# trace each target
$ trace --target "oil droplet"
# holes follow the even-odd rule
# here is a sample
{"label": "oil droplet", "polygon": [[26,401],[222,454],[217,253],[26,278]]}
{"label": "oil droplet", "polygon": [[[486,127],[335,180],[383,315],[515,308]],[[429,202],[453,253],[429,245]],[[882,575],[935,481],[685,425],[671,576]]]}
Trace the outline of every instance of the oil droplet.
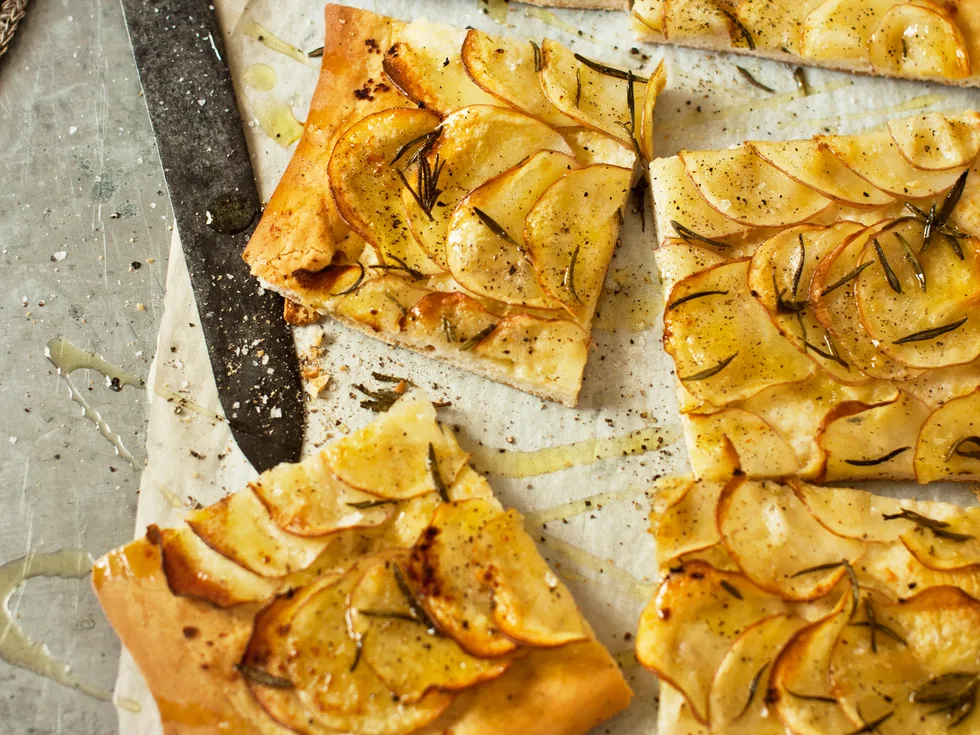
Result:
{"label": "oil droplet", "polygon": [[33,672],[101,700],[110,701],[111,695],[78,679],[69,671],[69,667],[52,656],[46,645],[32,641],[15,621],[8,604],[15,590],[27,580],[41,576],[49,577],[78,578],[86,577],[95,560],[85,551],[63,551],[49,554],[30,554],[0,566],[0,659]]}
{"label": "oil droplet", "polygon": [[477,0],[477,3],[481,8],[491,19],[500,24],[506,25],[509,8],[509,0]]}
{"label": "oil droplet", "polygon": [[547,474],[613,457],[633,456],[659,450],[674,440],[667,430],[655,426],[617,436],[600,439],[594,438],[578,442],[530,451],[511,451],[478,445],[472,449],[474,464],[479,471],[508,477],[521,478]]}
{"label": "oil droplet", "polygon": [[525,516],[528,521],[540,524],[544,524],[559,520],[565,520],[594,510],[609,503],[633,499],[648,493],[646,489],[632,487],[616,491],[611,491],[600,493],[581,499],[564,503],[529,513]]}
{"label": "oil droplet", "polygon": [[660,291],[649,276],[643,276],[630,269],[618,269],[611,272],[606,282],[606,289],[616,296],[604,298],[594,324],[597,328],[606,331],[627,330],[633,332],[643,331],[655,326],[662,309],[663,300]]}
{"label": "oil droplet", "polygon": [[138,702],[129,698],[119,696],[116,700],[116,705],[121,708],[129,712],[136,713],[142,712],[142,705]]}
{"label": "oil droplet", "polygon": [[243,80],[245,84],[255,89],[262,91],[269,91],[273,89],[277,81],[277,73],[271,66],[261,63],[254,63],[246,68],[243,75]]}
{"label": "oil droplet", "polygon": [[244,24],[242,31],[244,34],[262,43],[269,48],[285,55],[305,65],[308,64],[307,56],[303,51],[277,37],[257,22],[250,20]]}
{"label": "oil droplet", "polygon": [[135,469],[136,465],[135,459],[125,446],[120,435],[114,432],[98,411],[94,409],[74,384],[70,375],[74,371],[80,369],[94,369],[105,376],[110,387],[119,391],[123,385],[144,385],[143,380],[112,365],[99,356],[81,349],[61,337],[50,340],[45,349],[45,356],[57,369],[60,376],[68,386],[70,399],[82,408],[82,415],[93,423],[99,431],[113,446],[118,456],[130,463]]}
{"label": "oil droplet", "polygon": [[595,43],[600,43],[594,36],[583,31],[574,25],[563,20],[553,12],[542,8],[528,7],[523,10],[527,16],[535,18],[548,25],[563,31],[573,36],[590,40]]}
{"label": "oil droplet", "polygon": [[290,106],[285,101],[274,99],[264,99],[254,102],[252,105],[255,115],[264,132],[272,139],[285,148],[295,142],[302,136],[303,126],[296,118]]}
{"label": "oil droplet", "polygon": [[180,497],[168,489],[162,486],[157,486],[160,493],[167,501],[170,506],[176,509],[185,509],[186,507],[180,498]]}

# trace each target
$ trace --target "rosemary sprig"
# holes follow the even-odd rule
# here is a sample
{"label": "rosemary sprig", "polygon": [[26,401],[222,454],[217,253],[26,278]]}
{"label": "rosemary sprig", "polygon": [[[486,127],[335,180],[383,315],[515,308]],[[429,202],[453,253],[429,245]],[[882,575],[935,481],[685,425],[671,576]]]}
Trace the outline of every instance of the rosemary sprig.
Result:
{"label": "rosemary sprig", "polygon": [[705,243],[719,248],[728,249],[728,245],[719,241],[708,238],[697,233],[685,226],[674,220],[671,220],[671,226],[680,237],[686,241],[696,241]]}
{"label": "rosemary sprig", "polygon": [[516,241],[504,228],[485,212],[477,207],[473,207],[473,211],[484,225],[492,232],[517,248],[519,251],[524,252],[524,246]]}
{"label": "rosemary sprig", "polygon": [[793,287],[793,294],[794,300],[797,296],[800,283],[806,259],[806,251],[805,242],[802,233],[798,234],[800,250],[799,262],[796,271],[794,272]]}
{"label": "rosemary sprig", "polygon": [[803,569],[791,575],[790,578],[795,578],[809,574],[822,571],[826,571],[831,569],[835,569],[841,566],[843,562],[839,561],[834,562],[830,562]]}
{"label": "rosemary sprig", "polygon": [[793,75],[797,85],[798,90],[802,92],[805,97],[811,94],[810,88],[803,68],[798,66],[794,70]]}
{"label": "rosemary sprig", "polygon": [[582,304],[583,302],[576,290],[575,285],[575,268],[580,249],[580,245],[577,244],[571,256],[570,261],[564,272],[562,285],[571,295],[577,303]]}
{"label": "rosemary sprig", "polygon": [[901,283],[888,261],[884,252],[877,238],[873,238],[873,244],[879,260],[884,270],[885,276],[888,284],[894,292],[901,294],[902,290]]}
{"label": "rosemary sprig", "polygon": [[442,190],[438,188],[438,182],[446,162],[437,154],[433,164],[430,164],[426,156],[418,156],[416,185],[417,189],[413,189],[400,168],[395,170],[405,188],[408,190],[430,221],[433,221],[432,209],[435,205]]}
{"label": "rosemary sprig", "polygon": [[945,456],[945,461],[949,461],[953,455],[957,455],[969,458],[980,459],[980,449],[972,450],[962,449],[963,444],[973,444],[980,447],[980,436],[971,435],[961,438],[954,443],[947,452]]}
{"label": "rosemary sprig", "polygon": [[403,316],[407,316],[408,310],[395,296],[388,292],[384,292],[384,296],[392,302],[401,312]]}
{"label": "rosemary sprig", "polygon": [[390,499],[378,499],[374,500],[369,500],[345,503],[346,506],[360,510],[368,509],[380,506],[397,503],[397,501]]}
{"label": "rosemary sprig", "polygon": [[867,268],[874,264],[872,260],[859,265],[840,279],[821,291],[821,295],[824,296],[844,285],[858,276]]}
{"label": "rosemary sprig", "polygon": [[447,342],[454,343],[458,341],[454,326],[447,316],[443,315],[441,318],[441,327]]}
{"label": "rosemary sprig", "polygon": [[927,703],[940,705],[927,714],[944,714],[947,719],[947,730],[955,727],[969,717],[975,707],[977,692],[980,687],[980,677],[974,674],[952,672],[935,677],[910,695],[910,700],[914,703]]}
{"label": "rosemary sprig", "polygon": [[736,66],[736,68],[740,74],[750,85],[768,93],[775,93],[776,90],[760,82],[745,68],[741,66]]}
{"label": "rosemary sprig", "polygon": [[927,281],[925,273],[921,263],[919,259],[912,249],[907,239],[900,232],[894,232],[895,236],[901,246],[904,258],[911,268],[922,291],[926,293],[927,287]]}
{"label": "rosemary sprig", "polygon": [[422,280],[425,277],[423,273],[409,266],[404,260],[397,256],[389,253],[387,257],[395,261],[396,265],[388,264],[382,264],[369,266],[373,269],[385,271],[403,271],[414,281]]}
{"label": "rosemary sprig", "polygon": [[450,502],[450,497],[440,471],[434,446],[431,442],[428,444],[427,463],[427,469],[433,481],[434,486],[443,502]]}
{"label": "rosemary sprig", "polygon": [[720,9],[723,14],[728,18],[739,31],[744,38],[749,49],[754,51],[756,47],[754,40],[750,32],[735,14],[728,10],[724,9]]}
{"label": "rosemary sprig", "polygon": [[949,530],[950,523],[933,519],[906,508],[902,508],[900,512],[892,514],[882,514],[882,518],[887,521],[897,519],[907,520],[915,524],[918,530],[927,529],[935,536],[957,542],[964,542],[973,539],[973,535],[957,533]]}
{"label": "rosemary sprig", "polygon": [[969,169],[966,169],[958,178],[944,199],[941,207],[936,217],[936,224],[940,227],[945,225],[959,202],[964,190],[969,173]]}
{"label": "rosemary sprig", "polygon": [[321,58],[324,53],[324,47],[322,46],[312,50],[307,53],[307,58]]}
{"label": "rosemary sprig", "polygon": [[423,143],[420,149],[408,160],[408,166],[414,161],[416,157],[424,154],[441,134],[442,130],[441,127],[416,137],[399,147],[394,157],[388,164],[392,166],[399,161],[404,154],[417,144]]}
{"label": "rosemary sprig", "polygon": [[375,412],[386,412],[400,399],[402,394],[390,389],[381,389],[373,390],[368,388],[362,384],[356,384],[352,386],[370,400],[360,400],[360,406]]}
{"label": "rosemary sprig", "polygon": [[355,657],[349,669],[349,672],[353,673],[360,662],[363,651],[363,636],[360,636],[355,639]]}
{"label": "rosemary sprig", "polygon": [[922,341],[928,341],[953,331],[957,329],[967,321],[968,317],[963,318],[951,323],[911,334],[894,341],[893,344],[904,344]]}
{"label": "rosemary sprig", "polygon": [[804,347],[826,360],[834,362],[849,370],[850,366],[840,355],[828,332],[824,333],[824,341],[827,348],[826,350],[804,338]]}
{"label": "rosemary sprig", "polygon": [[[632,72],[623,70],[603,64],[588,58],[575,52],[574,58],[581,63],[595,71],[614,78],[626,81]],[[649,78],[633,75],[636,80],[642,83],[648,82]]]}
{"label": "rosemary sprig", "polygon": [[531,40],[530,43],[533,49],[534,67],[534,72],[540,72],[542,69],[542,56],[541,49],[537,42]]}
{"label": "rosemary sprig", "polygon": [[920,250],[920,254],[929,246],[925,234],[931,234],[932,229],[948,237],[952,237],[958,239],[966,239],[972,236],[968,233],[948,223],[944,224],[941,228],[935,225],[935,214],[934,209],[937,203],[934,201],[929,213],[927,213],[909,202],[905,202],[904,206],[913,216],[916,219],[929,227],[929,233],[924,231],[924,239],[926,241]]}
{"label": "rosemary sprig", "polygon": [[[866,723],[861,727],[846,734],[849,735],[861,735],[868,733],[877,732],[877,728],[889,719],[894,715],[894,711],[890,711],[884,715],[872,721]],[[860,720],[864,721],[863,716]]]}
{"label": "rosemary sprig", "polygon": [[791,696],[798,699],[806,701],[816,701],[837,704],[837,700],[834,697],[821,695],[812,695],[795,692],[789,689],[784,690]]}
{"label": "rosemary sprig", "polygon": [[885,463],[911,449],[911,446],[905,446],[891,451],[879,457],[871,459],[847,459],[843,461],[849,465],[862,467],[873,466]]}
{"label": "rosemary sprig", "polygon": [[407,581],[399,565],[394,563],[393,568],[393,573],[395,580],[411,611],[413,616],[424,626],[429,635],[440,635],[439,630],[417,598]]}
{"label": "rosemary sprig", "polygon": [[776,267],[773,265],[772,274],[772,282],[774,293],[776,291],[777,311],[784,314],[795,313],[799,313],[805,310],[808,305],[807,301],[801,301],[795,300],[795,289],[794,292],[794,300],[789,301],[784,298],[785,289],[778,289],[776,274]]}
{"label": "rosemary sprig", "polygon": [[726,580],[720,580],[720,586],[727,592],[737,599],[741,600],[745,598],[736,587]]}
{"label": "rosemary sprig", "polygon": [[[627,105],[629,113],[629,123],[619,122],[620,126],[626,131],[638,160],[647,163],[635,135],[635,108],[634,85],[634,77],[632,71],[627,71]],[[622,214],[620,210],[620,218]]]}
{"label": "rosemary sprig", "polygon": [[678,299],[670,304],[666,308],[667,311],[674,309],[683,304],[697,299],[717,295],[729,295],[729,290],[705,290],[707,291],[694,292]]}
{"label": "rosemary sprig", "polygon": [[739,354],[736,352],[715,365],[690,376],[679,378],[683,381],[696,381],[705,380],[716,375],[726,368],[735,358]]}
{"label": "rosemary sprig", "polygon": [[576,86],[575,107],[578,108],[580,107],[581,97],[581,72],[579,68],[576,68]]}
{"label": "rosemary sprig", "polygon": [[754,699],[763,676],[771,664],[771,661],[768,661],[763,664],[750,681],[747,700],[741,711],[732,720],[737,720],[744,716],[751,706]]}
{"label": "rosemary sprig", "polygon": [[262,669],[242,663],[238,663],[235,667],[244,679],[272,688],[281,689],[293,689],[296,685],[290,679],[271,674]]}
{"label": "rosemary sprig", "polygon": [[489,325],[473,336],[462,343],[460,347],[461,351],[468,351],[472,349],[496,328],[497,323]]}
{"label": "rosemary sprig", "polygon": [[357,613],[366,617],[383,618],[393,618],[421,624],[421,622],[413,615],[398,611],[388,610],[356,609]]}
{"label": "rosemary sprig", "polygon": [[851,583],[851,589],[853,609],[857,610],[860,600],[860,593],[858,579],[851,563],[847,559],[836,562],[831,562],[818,565],[801,570],[791,575],[790,578],[796,578],[804,575],[821,571],[825,571],[843,566]]}
{"label": "rosemary sprig", "polygon": [[[876,621],[875,624],[876,631],[883,633],[897,642],[907,646],[907,641],[893,629],[888,626]],[[870,627],[870,623],[867,621],[851,622],[849,625],[853,627]]]}
{"label": "rosemary sprig", "polygon": [[[933,200],[928,214],[925,220],[923,234],[923,245],[920,252],[924,252],[930,245],[936,218],[937,204],[936,200]],[[914,205],[912,205],[914,210]]]}
{"label": "rosemary sprig", "polygon": [[407,379],[374,371],[371,372],[372,377],[380,382],[398,385],[399,384],[404,383],[405,385],[414,387],[416,384]]}
{"label": "rosemary sprig", "polygon": [[356,263],[360,270],[359,275],[354,284],[341,292],[331,293],[330,296],[343,296],[352,293],[360,287],[365,277],[365,268],[363,264],[359,262]]}

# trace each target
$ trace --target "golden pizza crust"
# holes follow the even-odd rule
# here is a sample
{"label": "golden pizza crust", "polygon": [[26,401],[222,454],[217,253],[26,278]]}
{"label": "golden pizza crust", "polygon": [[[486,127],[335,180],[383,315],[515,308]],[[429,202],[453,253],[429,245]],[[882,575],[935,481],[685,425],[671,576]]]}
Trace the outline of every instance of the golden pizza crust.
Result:
{"label": "golden pizza crust", "polygon": [[[105,614],[136,661],[158,705],[165,735],[214,735],[231,731],[239,735],[288,735],[292,732],[273,721],[253,698],[243,678],[234,670],[252,633],[252,622],[261,605],[254,604],[225,609],[171,594],[162,570],[159,548],[144,537],[99,559],[93,572],[93,584]],[[505,731],[530,735],[581,735],[628,706],[631,693],[616,663],[600,643],[590,640],[553,649],[534,649],[499,678],[464,692],[438,720],[420,731],[419,735],[496,735]]]}

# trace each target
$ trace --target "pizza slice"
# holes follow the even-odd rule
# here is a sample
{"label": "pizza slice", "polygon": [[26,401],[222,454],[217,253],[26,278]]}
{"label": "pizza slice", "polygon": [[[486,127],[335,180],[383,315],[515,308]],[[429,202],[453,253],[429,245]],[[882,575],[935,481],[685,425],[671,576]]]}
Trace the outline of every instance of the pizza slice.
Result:
{"label": "pizza slice", "polygon": [[980,113],[930,114],[891,121],[885,129],[854,136],[818,136],[812,140],[751,142],[722,151],[681,151],[678,156],[654,160],[650,172],[659,240],[656,256],[665,294],[664,346],[674,360],[681,412],[694,473],[700,477],[726,476],[725,442],[733,442],[744,470],[752,476],[775,478],[796,475],[815,481],[875,478],[967,481],[980,476],[980,265]]}
{"label": "pizza slice", "polygon": [[616,662],[596,639],[568,590],[539,555],[517,512],[502,508],[485,479],[471,469],[453,434],[438,423],[433,406],[419,391],[405,395],[381,419],[334,442],[301,463],[281,465],[260,475],[248,488],[190,514],[180,528],[149,528],[146,536],[104,556],[95,566],[92,580],[105,613],[140,668],[157,703],[165,733],[260,735],[347,733],[354,735],[486,735],[503,732],[548,735],[581,735],[627,706],[631,693]]}
{"label": "pizza slice", "polygon": [[407,23],[344,6],[328,5],[321,74],[303,136],[243,256],[260,282],[310,311],[326,314],[362,332],[555,401],[575,406],[589,349],[592,320],[616,243],[638,156],[650,157],[653,105],[664,80],[662,70],[652,79],[580,57],[551,40],[522,42],[422,21]]}
{"label": "pizza slice", "polygon": [[966,87],[980,86],[980,2],[976,0],[906,0],[634,0],[630,24],[642,40],[723,51],[838,70],[881,76],[927,80]]}
{"label": "pizza slice", "polygon": [[638,660],[661,679],[659,735],[835,735],[864,732],[898,735],[977,731],[980,711],[974,712],[980,685],[980,572],[980,512],[944,503],[889,498],[854,489],[816,487],[795,479],[785,483],[752,479],[739,472],[721,480],[669,479],[659,484],[651,517],[661,583],[641,618],[636,648]]}

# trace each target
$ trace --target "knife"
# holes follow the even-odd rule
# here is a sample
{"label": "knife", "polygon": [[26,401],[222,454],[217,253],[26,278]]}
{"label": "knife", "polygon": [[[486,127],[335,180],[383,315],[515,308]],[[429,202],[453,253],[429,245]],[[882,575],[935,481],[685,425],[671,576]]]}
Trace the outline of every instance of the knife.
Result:
{"label": "knife", "polygon": [[284,461],[298,461],[302,447],[305,416],[298,360],[289,326],[283,320],[283,298],[258,287],[241,256],[255,226],[260,206],[245,137],[217,20],[207,0],[121,0],[157,144],[223,410],[237,444],[251,464],[260,472]]}

